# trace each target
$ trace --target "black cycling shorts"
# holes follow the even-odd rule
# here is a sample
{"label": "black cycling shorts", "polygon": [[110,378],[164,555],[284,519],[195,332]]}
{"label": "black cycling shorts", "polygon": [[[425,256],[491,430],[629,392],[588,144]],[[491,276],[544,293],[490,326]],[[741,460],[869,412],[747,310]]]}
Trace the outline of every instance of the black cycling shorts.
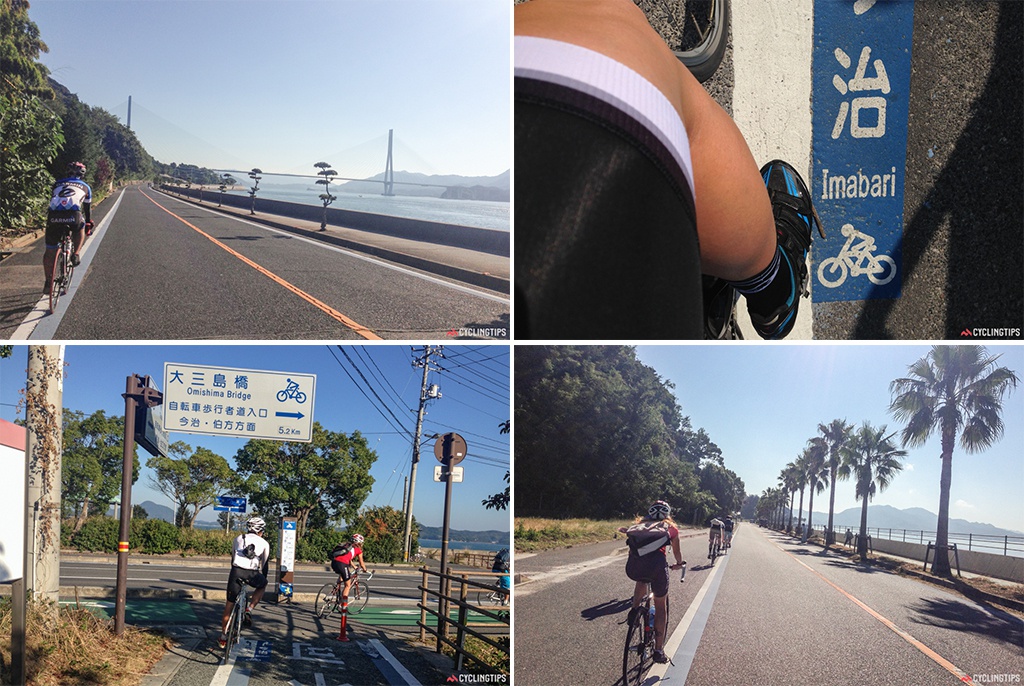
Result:
{"label": "black cycling shorts", "polygon": [[343,581],[347,581],[351,578],[353,569],[350,565],[339,561],[336,559],[331,561],[331,567],[334,572],[340,575]]}
{"label": "black cycling shorts", "polygon": [[[685,127],[667,99],[642,77],[598,53],[555,41],[519,36],[515,45],[515,240],[516,338],[575,339],[663,339],[702,338],[703,332],[700,259],[692,184],[692,169]],[[647,95],[632,101],[638,91]]]}
{"label": "black cycling shorts", "polygon": [[656,597],[663,597],[668,593],[669,585],[669,570],[666,555],[657,551],[641,557],[630,551],[626,564],[626,574],[631,580],[650,583],[652,591]]}
{"label": "black cycling shorts", "polygon": [[81,230],[84,226],[84,218],[82,212],[69,210],[52,210],[48,212],[44,239],[46,247],[54,249],[58,248],[63,237],[67,232]]}
{"label": "black cycling shorts", "polygon": [[227,586],[227,599],[233,602],[239,590],[236,584],[236,580],[241,580],[250,586],[256,589],[265,588],[268,583],[267,577],[258,570],[250,570],[232,566],[231,569]]}

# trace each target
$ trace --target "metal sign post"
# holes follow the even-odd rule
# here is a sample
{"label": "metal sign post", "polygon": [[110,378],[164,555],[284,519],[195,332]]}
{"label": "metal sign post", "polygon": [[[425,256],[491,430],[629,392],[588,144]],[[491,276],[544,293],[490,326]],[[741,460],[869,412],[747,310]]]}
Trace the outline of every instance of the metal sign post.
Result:
{"label": "metal sign post", "polygon": [[278,554],[277,604],[283,601],[291,602],[293,593],[293,582],[297,527],[297,518],[290,517],[281,518]]}
{"label": "metal sign post", "polygon": [[442,636],[447,634],[447,623],[449,615],[449,604],[447,598],[450,592],[450,583],[446,577],[448,573],[448,562],[447,558],[450,523],[451,495],[453,479],[453,468],[464,459],[467,451],[466,441],[457,433],[447,433],[436,440],[434,449],[435,457],[442,463],[442,476],[446,484],[443,519],[441,558],[441,566],[440,571],[442,575],[439,614],[438,638],[437,649],[439,653],[442,648]]}
{"label": "metal sign post", "polygon": [[114,631],[117,636],[124,632],[128,563],[130,519],[131,515],[131,493],[135,436],[136,411],[138,407],[155,407],[163,402],[162,394],[150,385],[150,376],[131,375],[126,378],[126,391],[123,395],[125,402],[125,421],[119,537],[118,544]]}

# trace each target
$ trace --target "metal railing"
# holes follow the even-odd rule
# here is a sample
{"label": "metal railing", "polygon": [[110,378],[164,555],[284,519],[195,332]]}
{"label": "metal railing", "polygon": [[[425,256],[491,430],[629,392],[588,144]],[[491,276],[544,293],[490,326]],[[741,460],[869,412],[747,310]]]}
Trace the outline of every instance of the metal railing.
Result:
{"label": "metal railing", "polygon": [[[456,671],[462,671],[466,657],[487,668],[494,668],[467,647],[466,638],[472,636],[504,656],[505,661],[510,660],[510,647],[509,640],[511,615],[509,601],[509,589],[502,589],[495,585],[469,579],[470,574],[476,577],[501,577],[506,573],[479,572],[451,574],[445,574],[423,567],[420,589],[422,599],[418,605],[421,617],[417,623],[420,628],[420,642],[427,643],[427,633],[436,638],[436,652],[441,653],[445,645],[454,651],[454,666]],[[493,620],[505,627],[505,633],[498,638],[504,638],[504,643],[477,631],[471,627],[469,619],[470,610]],[[496,592],[506,597],[505,606],[494,611],[469,600],[472,588],[474,597],[478,591]],[[437,577],[439,591],[428,587],[429,577]],[[457,619],[451,619],[451,606],[458,606]],[[433,625],[428,624],[428,613],[434,621]],[[453,630],[455,634],[455,641],[449,639]]]}
{"label": "metal railing", "polygon": [[[961,550],[966,550],[1019,557],[1024,557],[1024,537],[1004,535],[963,534],[950,532],[948,536],[948,544],[956,543]],[[868,527],[867,531],[869,536],[924,545],[936,540],[936,531],[926,531],[886,528]]]}

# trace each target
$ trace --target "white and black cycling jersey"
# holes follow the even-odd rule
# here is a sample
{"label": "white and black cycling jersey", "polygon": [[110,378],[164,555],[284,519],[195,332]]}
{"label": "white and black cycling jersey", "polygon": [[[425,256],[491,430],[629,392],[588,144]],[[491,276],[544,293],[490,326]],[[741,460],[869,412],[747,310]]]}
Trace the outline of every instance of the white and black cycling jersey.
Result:
{"label": "white and black cycling jersey", "polygon": [[73,177],[59,180],[55,183],[48,209],[52,211],[84,211],[84,204],[92,204],[92,195],[90,186],[80,179]]}
{"label": "white and black cycling jersey", "polygon": [[260,571],[269,558],[270,547],[268,542],[260,536],[252,533],[247,533],[237,536],[233,543],[232,565],[242,569]]}

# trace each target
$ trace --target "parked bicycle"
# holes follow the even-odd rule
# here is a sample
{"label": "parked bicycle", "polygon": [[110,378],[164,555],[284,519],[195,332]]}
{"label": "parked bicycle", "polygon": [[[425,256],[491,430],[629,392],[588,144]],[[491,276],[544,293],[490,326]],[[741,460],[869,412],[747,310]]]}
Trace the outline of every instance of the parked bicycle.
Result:
{"label": "parked bicycle", "polygon": [[[337,582],[325,584],[319,591],[316,598],[314,608],[316,616],[322,618],[332,613],[341,611],[342,603],[342,592],[344,588],[344,583],[339,576]],[[358,614],[364,610],[370,597],[370,590],[367,583],[373,576],[373,571],[364,579],[360,579],[358,569],[353,575],[349,593],[348,614]]]}
{"label": "parked bicycle", "polygon": [[53,275],[50,286],[48,311],[52,314],[56,308],[62,294],[66,294],[70,286],[75,266],[72,261],[72,257],[74,250],[71,232],[65,232],[55,256]]}

